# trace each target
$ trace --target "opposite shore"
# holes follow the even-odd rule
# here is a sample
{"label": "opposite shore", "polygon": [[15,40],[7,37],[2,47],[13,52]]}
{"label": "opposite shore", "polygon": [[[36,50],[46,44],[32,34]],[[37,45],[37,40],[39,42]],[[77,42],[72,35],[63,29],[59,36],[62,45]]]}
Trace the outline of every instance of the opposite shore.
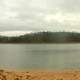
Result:
{"label": "opposite shore", "polygon": [[55,44],[60,43],[80,43],[80,33],[72,32],[39,32],[35,33],[32,33],[18,36],[13,37],[15,36],[7,37],[9,36],[0,36],[0,43],[25,43],[29,44],[36,43],[37,44],[38,43],[42,44],[40,43],[44,44],[42,43],[55,43],[53,44],[57,43]]}

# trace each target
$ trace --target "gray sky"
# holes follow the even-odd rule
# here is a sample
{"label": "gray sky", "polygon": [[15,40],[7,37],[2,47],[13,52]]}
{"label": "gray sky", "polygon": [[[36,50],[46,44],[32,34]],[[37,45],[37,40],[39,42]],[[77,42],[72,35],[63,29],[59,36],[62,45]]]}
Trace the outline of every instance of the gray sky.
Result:
{"label": "gray sky", "polygon": [[16,31],[18,30],[23,31],[21,30],[32,31],[37,31],[46,30],[50,31],[49,30],[53,31],[57,30],[64,31],[62,30],[73,31],[80,31],[80,0],[0,0],[0,31],[12,31],[16,30]]}

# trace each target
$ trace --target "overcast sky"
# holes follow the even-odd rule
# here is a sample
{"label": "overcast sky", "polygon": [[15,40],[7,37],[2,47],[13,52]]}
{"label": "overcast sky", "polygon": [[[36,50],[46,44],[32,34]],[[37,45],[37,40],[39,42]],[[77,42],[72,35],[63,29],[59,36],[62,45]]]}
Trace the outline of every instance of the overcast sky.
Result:
{"label": "overcast sky", "polygon": [[13,31],[17,30],[24,31],[37,31],[46,30],[50,31],[48,30],[54,31],[59,30],[64,31],[62,30],[76,31],[80,31],[80,0],[0,0],[0,31]]}

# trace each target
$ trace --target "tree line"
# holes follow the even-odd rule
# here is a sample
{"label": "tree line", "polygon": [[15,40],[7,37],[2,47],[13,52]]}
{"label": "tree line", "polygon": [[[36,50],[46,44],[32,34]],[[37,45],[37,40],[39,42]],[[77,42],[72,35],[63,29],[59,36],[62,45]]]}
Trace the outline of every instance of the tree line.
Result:
{"label": "tree line", "polygon": [[0,43],[79,43],[80,41],[80,33],[70,32],[35,32],[37,33],[32,33],[23,35],[21,36],[17,36],[13,37],[12,35],[12,37],[0,36]]}

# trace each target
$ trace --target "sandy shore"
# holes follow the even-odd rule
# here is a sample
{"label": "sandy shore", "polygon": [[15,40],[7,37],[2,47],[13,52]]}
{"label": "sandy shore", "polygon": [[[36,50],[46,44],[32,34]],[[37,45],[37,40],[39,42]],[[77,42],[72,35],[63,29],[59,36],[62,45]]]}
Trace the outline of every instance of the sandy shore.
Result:
{"label": "sandy shore", "polygon": [[30,72],[32,71],[28,72],[19,72],[15,71],[3,70],[1,68],[0,73],[0,80],[80,80],[80,71],[79,70],[77,71],[69,71],[55,72],[51,72],[45,71],[47,72],[38,71],[34,71]]}

